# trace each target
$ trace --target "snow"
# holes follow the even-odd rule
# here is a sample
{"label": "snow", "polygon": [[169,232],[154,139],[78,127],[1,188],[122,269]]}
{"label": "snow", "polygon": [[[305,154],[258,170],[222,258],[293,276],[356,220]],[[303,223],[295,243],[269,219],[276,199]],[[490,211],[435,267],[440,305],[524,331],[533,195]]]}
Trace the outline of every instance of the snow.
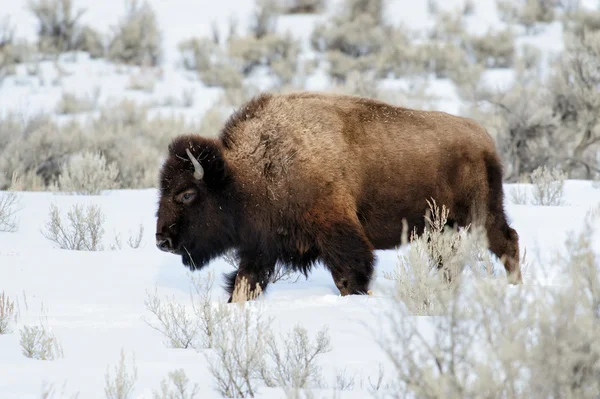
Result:
{"label": "snow", "polygon": [[[189,303],[189,274],[178,257],[158,251],[154,245],[155,213],[158,199],[156,189],[108,191],[98,196],[75,196],[59,193],[19,193],[24,208],[19,214],[19,230],[15,233],[0,233],[0,289],[18,302],[21,318],[11,334],[0,335],[0,398],[39,398],[44,383],[53,383],[58,392],[64,386],[66,396],[79,392],[81,398],[102,398],[106,368],[117,364],[121,347],[126,351],[128,365],[134,352],[139,375],[133,398],[150,398],[168,372],[182,367],[191,381],[200,385],[199,398],[217,398],[204,356],[192,349],[171,349],[163,345],[163,336],[148,326],[141,318],[150,316],[144,305],[146,294],[156,288],[160,296],[172,296],[183,303]],[[165,61],[152,93],[127,89],[132,75],[148,72],[136,67],[117,66],[80,53],[61,56],[60,65],[68,74],[57,81],[58,70],[52,61],[19,66],[16,76],[7,78],[0,89],[0,116],[14,111],[26,117],[42,111],[53,114],[64,91],[88,96],[99,90],[98,103],[104,104],[116,99],[129,98],[144,104],[164,104],[168,98],[181,99],[184,90],[192,91],[195,101],[191,107],[166,106],[154,107],[151,114],[175,112],[190,120],[198,120],[220,95],[220,89],[208,88],[178,65],[177,43],[193,35],[209,35],[213,20],[225,34],[230,16],[235,15],[243,32],[254,6],[251,0],[175,0],[167,1],[151,0],[164,33]],[[390,282],[382,277],[382,272],[394,269],[398,255],[397,251],[378,251],[373,296],[341,297],[328,272],[319,266],[305,281],[273,283],[263,300],[267,315],[273,317],[273,330],[286,332],[296,324],[304,326],[312,336],[323,326],[328,326],[333,350],[320,358],[325,381],[334,386],[336,372],[346,369],[347,375],[363,379],[366,385],[341,393],[342,398],[363,398],[367,396],[367,377],[376,380],[380,363],[386,366],[386,376],[390,377],[392,369],[366,327],[377,327]],[[565,205],[553,207],[512,204],[508,193],[514,185],[505,185],[507,201],[506,209],[512,226],[519,232],[521,249],[527,248],[529,266],[524,279],[541,277],[548,285],[561,278],[552,272],[552,253],[563,249],[568,231],[580,229],[586,212],[600,202],[600,189],[585,181],[567,181]],[[104,246],[108,247],[118,233],[125,240],[143,224],[144,234],[141,248],[114,251],[84,252],[60,250],[42,235],[50,204],[56,204],[64,215],[72,204],[98,204],[106,216]],[[22,355],[19,343],[19,329],[26,325],[36,325],[43,315],[64,347],[64,358],[52,361],[31,360]],[[391,0],[385,16],[395,23],[421,32],[434,26],[435,20],[427,11],[426,1]],[[121,0],[102,1],[80,0],[75,5],[87,9],[82,21],[103,32],[108,33],[124,14]],[[10,15],[17,37],[33,40],[36,34],[35,20],[27,10],[26,0],[15,0],[2,5],[0,16]],[[446,79],[431,79],[425,94],[436,97],[430,107],[453,113],[459,113],[461,104],[453,84]],[[477,1],[475,14],[466,18],[468,31],[476,35],[505,26],[496,15],[494,0]],[[535,45],[547,56],[562,49],[562,26],[554,22],[534,35],[518,37],[517,43]],[[288,31],[301,40],[307,52],[312,25],[326,16],[297,15],[281,17],[277,30]],[[484,83],[499,89],[508,87],[514,76],[513,70],[486,70]],[[232,267],[219,258],[200,273],[215,272],[218,278],[213,294],[215,301],[227,300],[219,275]],[[318,90],[327,88],[330,80],[322,70],[317,70],[306,82],[306,89]],[[261,387],[259,397],[276,398],[284,397],[280,390]],[[411,82],[396,80],[382,83],[385,88],[405,90]],[[439,2],[440,9],[447,10],[462,4],[462,0]],[[330,3],[326,14],[336,13],[337,0]],[[29,76],[28,68],[39,68],[38,76]],[[586,6],[595,8],[595,0],[587,0]],[[594,247],[600,251],[600,239],[595,238]],[[323,390],[323,396],[330,397],[331,391]]]}
{"label": "snow", "polygon": [[[80,397],[102,397],[106,367],[117,364],[121,348],[125,349],[128,361],[134,352],[139,375],[134,398],[151,397],[152,390],[158,390],[161,379],[174,368],[183,368],[191,381],[199,383],[202,398],[218,397],[214,391],[204,356],[192,349],[171,349],[164,346],[162,335],[149,327],[141,317],[152,317],[144,305],[147,293],[156,289],[161,297],[172,296],[182,303],[189,303],[190,284],[187,270],[176,256],[159,252],[154,246],[153,237],[157,192],[150,190],[110,191],[98,196],[74,196],[57,193],[20,193],[24,210],[19,213],[19,230],[15,233],[0,233],[0,289],[19,303],[21,319],[10,334],[0,336],[0,398],[38,398],[44,382],[53,382],[58,389],[65,381],[68,394],[80,392]],[[393,270],[398,252],[379,250],[372,296],[341,297],[328,272],[320,266],[305,280],[279,282],[271,285],[264,298],[265,314],[273,317],[273,331],[286,332],[298,323],[304,326],[312,336],[325,325],[329,328],[333,350],[319,358],[326,381],[333,385],[336,373],[345,369],[348,376],[376,379],[379,363],[387,365],[386,359],[367,329],[378,324],[378,313],[385,303],[385,289],[391,283],[382,277],[382,272]],[[525,277],[532,279],[543,270],[538,263],[551,268],[550,256],[552,251],[561,249],[569,229],[578,230],[587,211],[600,202],[600,189],[593,188],[590,182],[566,181],[566,205],[554,207],[512,204],[509,199],[506,209],[513,227],[518,231],[522,248],[527,248],[530,266]],[[140,223],[146,228],[141,248],[115,251],[81,252],[56,249],[41,233],[48,218],[48,206],[55,203],[64,214],[72,204],[98,204],[106,216],[105,246],[109,247],[115,234],[119,233],[125,238],[136,232]],[[18,330],[24,325],[36,325],[45,313],[48,317],[48,324],[64,346],[64,358],[52,361],[29,360],[20,353]],[[218,278],[213,292],[214,300],[225,301],[227,296],[221,286],[220,274],[232,270],[230,265],[218,258],[199,273],[215,272]],[[353,391],[345,391],[343,397],[359,397],[368,393],[356,386]],[[260,397],[280,397],[277,390],[263,388]],[[600,250],[600,236],[594,242],[596,250]],[[505,185],[505,191],[509,192],[513,185]]]}

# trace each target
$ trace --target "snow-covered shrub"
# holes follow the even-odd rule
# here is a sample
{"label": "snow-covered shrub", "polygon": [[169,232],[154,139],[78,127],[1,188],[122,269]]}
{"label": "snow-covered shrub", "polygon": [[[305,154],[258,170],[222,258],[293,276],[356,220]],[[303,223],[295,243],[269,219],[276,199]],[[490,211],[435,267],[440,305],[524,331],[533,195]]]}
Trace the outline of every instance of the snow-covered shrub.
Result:
{"label": "snow-covered shrub", "polygon": [[555,17],[555,10],[558,5],[558,0],[496,0],[496,5],[500,16],[503,21],[509,23],[517,23],[523,25],[529,32],[533,29],[537,23],[548,23],[554,21]]}
{"label": "snow-covered shrub", "polygon": [[293,389],[319,388],[323,386],[322,372],[317,363],[318,355],[331,351],[329,333],[325,327],[317,333],[314,342],[310,342],[308,331],[300,325],[296,325],[287,335],[281,335],[280,341],[271,332],[265,336],[267,357],[269,361],[265,363],[261,372],[261,376],[265,384],[269,387],[282,387],[286,390]]}
{"label": "snow-covered shrub", "polygon": [[7,296],[3,290],[0,294],[0,334],[5,334],[10,332],[9,326],[12,321],[14,321],[16,316],[15,311],[14,302]]}
{"label": "snow-covered shrub", "polygon": [[261,293],[258,285],[255,291],[249,292],[246,284],[241,284],[233,295],[234,306],[228,306],[220,303],[216,304],[223,316],[219,323],[216,323],[213,333],[213,350],[204,352],[209,364],[209,369],[219,394],[229,397],[254,397],[257,392],[257,386],[261,379],[261,373],[264,367],[266,348],[265,338],[270,329],[270,320],[266,319],[260,301],[247,302],[247,298],[253,299]]}
{"label": "snow-covered shrub", "polygon": [[119,364],[114,367],[114,376],[111,376],[108,366],[105,375],[105,384],[104,391],[107,399],[129,399],[133,393],[135,384],[138,377],[138,371],[135,362],[135,355],[133,355],[132,363],[132,372],[128,370],[127,366],[125,363],[125,354],[123,349],[121,349]]}
{"label": "snow-covered shrub", "polygon": [[72,156],[63,166],[58,180],[58,184],[61,191],[87,195],[98,195],[104,190],[115,189],[119,187],[117,179],[119,171],[114,164],[107,164],[104,155],[96,153],[87,152]]}
{"label": "snow-covered shrub", "polygon": [[43,324],[35,326],[24,326],[20,331],[20,343],[23,355],[29,358],[41,360],[54,360],[64,356],[62,346],[55,335]]}
{"label": "snow-covered shrub", "polygon": [[599,160],[597,154],[600,149],[600,113],[596,111],[600,108],[600,96],[598,96],[598,87],[600,87],[600,74],[597,69],[600,62],[600,30],[595,31],[587,31],[581,36],[567,34],[565,38],[565,51],[556,66],[549,81],[549,88],[553,99],[552,111],[559,121],[554,145],[560,149],[563,155],[564,171],[571,177],[589,179],[593,178],[594,170],[599,168]]}
{"label": "snow-covered shrub", "polygon": [[56,112],[64,115],[81,113],[91,111],[96,108],[96,100],[88,96],[78,96],[77,94],[65,91],[62,94],[61,98],[58,103],[56,108]]}
{"label": "snow-covered shrub", "polygon": [[522,72],[517,75],[512,87],[499,91],[478,90],[472,95],[478,103],[490,106],[485,108],[478,106],[476,112],[473,117],[483,124],[490,133],[494,137],[505,167],[505,181],[515,182],[523,175],[528,175],[540,166],[550,164],[557,156],[557,150],[565,152],[565,147],[558,147],[549,144],[556,133],[557,121],[552,109],[552,100],[543,81],[537,77],[530,78]]}
{"label": "snow-covered shrub", "polygon": [[159,28],[157,19],[154,11],[150,4],[146,1],[141,4],[136,0],[126,0],[126,15],[114,32],[108,47],[108,56],[111,60],[128,64],[151,66],[156,66],[162,61],[162,34]]}
{"label": "snow-covered shrub", "polygon": [[39,115],[27,120],[14,113],[0,118],[0,189],[7,189],[11,184],[11,176],[16,175],[21,179],[21,190],[42,190],[57,189],[58,181],[63,165],[76,155],[88,152],[103,154],[107,165],[114,165],[119,172],[116,181],[121,188],[146,188],[155,186],[161,161],[172,138],[181,131],[198,131],[198,122],[187,123],[183,116],[177,114],[153,117],[149,116],[147,107],[130,100],[125,100],[100,107],[97,113],[63,123],[58,123],[46,115]]}
{"label": "snow-covered shrub", "polygon": [[36,182],[35,176],[42,180],[42,186],[49,186],[55,182],[60,172],[60,167],[69,154],[74,153],[83,148],[86,142],[90,139],[76,122],[63,124],[59,127],[48,115],[38,115],[28,120],[13,119],[8,116],[9,124],[12,128],[12,134],[9,140],[0,143],[0,183],[3,188],[7,188],[10,183],[9,177],[15,174],[23,179],[23,183],[29,190]]}
{"label": "snow-covered shrub", "polygon": [[525,187],[519,186],[514,186],[516,187],[512,187],[509,191],[510,197],[513,204],[521,205],[525,205],[529,203],[528,195],[528,191]]}
{"label": "snow-covered shrub", "polygon": [[278,77],[281,80],[282,84],[289,83],[295,75],[297,68],[297,59],[300,47],[298,41],[293,38],[290,34],[286,35],[281,35],[273,33],[267,33],[260,36],[241,36],[232,38],[228,45],[228,53],[229,55],[244,75],[248,75],[257,67],[262,66],[270,68]]}
{"label": "snow-covered shrub", "polygon": [[244,76],[242,72],[231,61],[221,46],[208,38],[192,38],[184,41],[179,44],[179,49],[183,60],[183,64],[186,69],[196,71],[204,84],[210,87],[223,87],[224,89],[241,87]]}
{"label": "snow-covered shrub", "polygon": [[217,137],[220,133],[223,126],[228,116],[229,112],[223,106],[216,104],[206,110],[202,117],[198,131],[198,135],[199,134],[206,137]]}
{"label": "snow-covered shrub", "polygon": [[100,58],[106,56],[106,46],[104,37],[99,33],[93,29],[88,26],[84,26],[81,30],[79,35],[77,39],[77,44],[76,46],[77,50],[82,51],[89,53],[91,58]]}
{"label": "snow-covered shrub", "polygon": [[466,37],[465,25],[465,19],[462,13],[457,10],[447,11],[441,12],[436,15],[436,23],[428,35],[429,40],[458,43]]}
{"label": "snow-covered shrub", "polygon": [[376,78],[371,74],[365,73],[361,73],[355,70],[353,70],[347,74],[345,82],[333,85],[327,90],[332,92],[352,95],[356,95],[364,97],[375,98],[379,97],[378,83]]}
{"label": "snow-covered shrub", "polygon": [[394,30],[383,18],[383,9],[384,5],[382,0],[371,1],[359,0],[345,0],[339,4],[339,12],[326,22],[316,24],[311,35],[311,42],[313,49],[326,55],[328,61],[332,64],[330,74],[340,81],[344,81],[348,73],[354,70],[362,72],[372,69],[378,56],[389,43]]}
{"label": "snow-covered shrub", "polygon": [[89,205],[85,208],[79,204],[73,205],[69,210],[67,214],[67,222],[62,219],[59,209],[56,205],[51,204],[50,209],[50,219],[46,222],[46,226],[42,233],[45,237],[58,245],[62,249],[82,251],[97,251],[102,250],[102,238],[104,234],[104,225],[105,217],[100,208],[95,205]]}
{"label": "snow-covered shrub", "polygon": [[558,206],[563,204],[564,186],[564,180],[566,179],[566,175],[559,168],[549,169],[545,166],[538,168],[532,172],[531,177],[533,185],[533,205]]}
{"label": "snow-covered shrub", "polygon": [[39,48],[42,52],[60,52],[76,50],[77,39],[81,29],[79,20],[86,10],[82,9],[74,9],[72,0],[34,0],[29,3],[30,11],[34,14],[38,22]]}
{"label": "snow-covered shrub", "polygon": [[184,370],[182,369],[178,369],[168,373],[168,376],[161,381],[161,388],[160,392],[156,391],[153,392],[153,399],[192,399],[196,397],[198,393],[199,387],[197,383],[190,388],[189,385],[189,380]]}
{"label": "snow-covered shrub", "polygon": [[265,36],[275,33],[277,19],[280,13],[279,5],[277,0],[256,0],[256,8],[249,24],[249,32],[251,36],[257,39],[260,39]]}
{"label": "snow-covered shrub", "polygon": [[147,93],[153,93],[154,89],[157,79],[155,75],[149,71],[145,70],[140,71],[140,72],[130,75],[128,84],[126,89],[132,90],[136,90],[143,91]]}
{"label": "snow-covered shrub", "polygon": [[282,14],[315,14],[319,13],[323,10],[325,5],[323,0],[279,0],[279,4],[280,8]]}
{"label": "snow-covered shrub", "polygon": [[4,193],[0,193],[0,232],[15,232],[18,228],[18,224],[15,216],[17,212],[21,209],[20,201],[20,197],[16,193],[12,192],[6,192]]}
{"label": "snow-covered shrub", "polygon": [[[144,228],[143,224],[139,224],[138,231],[136,235],[129,235],[127,242],[128,246],[133,249],[137,249],[140,248],[143,238],[144,232]],[[115,243],[111,246],[111,250],[121,250],[123,247],[122,241],[120,235],[115,235]]]}
{"label": "snow-covered shrub", "polygon": [[540,49],[533,45],[525,44],[521,46],[520,51],[515,61],[515,68],[520,68],[525,69],[536,70],[539,68],[542,57],[542,53]]}
{"label": "snow-covered shrub", "polygon": [[101,35],[91,27],[82,25],[79,20],[86,10],[82,9],[75,9],[73,0],[31,0],[29,3],[29,8],[37,20],[39,41],[37,46],[42,53],[58,53],[68,51],[88,51],[92,57],[99,57],[104,55],[104,44]]}
{"label": "snow-covered shrub", "polygon": [[565,15],[563,19],[563,24],[565,31],[569,32],[579,37],[583,36],[585,31],[600,31],[600,10],[586,9],[578,9]]}
{"label": "snow-covered shrub", "polygon": [[560,268],[560,285],[543,285],[533,284],[509,290],[506,281],[491,279],[457,280],[457,287],[447,299],[439,302],[443,305],[443,316],[427,319],[411,317],[401,302],[396,302],[385,308],[382,320],[372,330],[385,353],[394,366],[395,385],[387,393],[395,397],[437,397],[454,398],[477,397],[525,397],[532,398],[563,397],[596,398],[600,393],[600,316],[598,312],[600,293],[600,278],[599,259],[592,246],[594,221],[588,219],[580,233],[568,236],[564,253],[555,259]]}
{"label": "snow-covered shrub", "polygon": [[187,311],[186,306],[172,299],[167,298],[165,302],[162,301],[155,290],[154,294],[147,293],[147,298],[144,303],[147,310],[151,312],[159,322],[157,323],[145,319],[146,324],[163,334],[166,339],[164,343],[167,346],[173,348],[182,348],[184,349],[197,346],[197,337],[200,332],[199,321],[192,312]]}
{"label": "snow-covered shrub", "polygon": [[424,233],[418,236],[404,228],[402,242],[410,244],[408,256],[400,255],[396,269],[391,273],[384,273],[384,277],[395,282],[394,298],[403,302],[408,312],[417,315],[438,315],[444,309],[446,299],[451,296],[456,286],[453,281],[460,279],[465,268],[477,275],[490,275],[494,273],[487,248],[486,235],[478,228],[466,228],[459,231],[446,226],[449,210],[443,204],[441,208],[434,202],[429,204],[429,209],[426,217],[427,223]]}
{"label": "snow-covered shrub", "polygon": [[5,16],[0,21],[0,85],[6,76],[14,75],[16,71],[16,64],[27,61],[31,53],[31,49],[29,45],[26,41],[15,39],[15,28],[10,21],[10,16]]}
{"label": "snow-covered shrub", "polygon": [[472,37],[468,40],[476,61],[488,68],[509,68],[513,66],[515,54],[514,34],[509,30],[501,31],[488,31],[485,35]]}

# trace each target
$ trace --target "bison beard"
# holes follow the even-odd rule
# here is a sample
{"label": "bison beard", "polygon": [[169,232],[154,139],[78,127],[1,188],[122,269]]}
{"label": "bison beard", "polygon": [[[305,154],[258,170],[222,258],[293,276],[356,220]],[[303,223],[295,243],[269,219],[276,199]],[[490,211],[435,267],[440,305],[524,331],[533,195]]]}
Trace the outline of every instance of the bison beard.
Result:
{"label": "bison beard", "polygon": [[251,100],[227,121],[217,140],[188,134],[175,138],[169,147],[169,155],[161,170],[156,239],[160,250],[181,254],[184,264],[194,271],[232,248],[238,253],[239,268],[226,277],[226,288],[230,294],[244,281],[253,288],[259,285],[264,292],[278,262],[307,275],[315,262],[322,261],[331,273],[335,284],[342,295],[367,293],[373,272],[374,249],[392,249],[400,243],[404,219],[410,230],[423,230],[428,199],[450,208],[450,218],[458,227],[480,222],[486,228],[490,250],[503,261],[511,282],[520,283],[518,235],[507,223],[503,207],[502,170],[493,142],[485,130],[471,120],[442,113],[411,110],[357,97],[314,93],[294,93],[283,95],[264,94]]}

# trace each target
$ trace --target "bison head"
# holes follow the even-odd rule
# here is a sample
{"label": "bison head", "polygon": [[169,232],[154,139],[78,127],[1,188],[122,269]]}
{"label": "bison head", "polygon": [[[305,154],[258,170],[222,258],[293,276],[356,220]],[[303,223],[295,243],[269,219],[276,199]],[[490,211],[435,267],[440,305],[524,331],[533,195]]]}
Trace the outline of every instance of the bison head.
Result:
{"label": "bison head", "polygon": [[160,250],[182,256],[182,262],[192,270],[202,268],[213,258],[220,255],[233,245],[235,232],[234,225],[235,217],[231,191],[232,185],[219,142],[192,135],[177,137],[169,146],[169,153],[160,173],[160,195],[157,214],[156,245]]}

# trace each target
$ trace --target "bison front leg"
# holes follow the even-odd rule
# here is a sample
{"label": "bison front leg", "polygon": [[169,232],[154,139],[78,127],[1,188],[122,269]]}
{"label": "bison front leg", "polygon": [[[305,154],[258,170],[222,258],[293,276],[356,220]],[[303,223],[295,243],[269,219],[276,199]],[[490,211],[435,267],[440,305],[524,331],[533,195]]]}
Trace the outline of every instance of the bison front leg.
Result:
{"label": "bison front leg", "polygon": [[276,261],[268,259],[264,256],[251,252],[240,253],[240,261],[238,270],[226,276],[227,284],[227,290],[230,295],[228,303],[250,300],[254,299],[266,290],[275,267]]}
{"label": "bison front leg", "polygon": [[335,284],[342,296],[354,294],[367,294],[372,276],[374,259],[373,251],[373,247],[364,234],[361,227],[350,222],[333,224],[328,231],[326,236],[321,239],[321,251],[324,262],[331,272]]}

